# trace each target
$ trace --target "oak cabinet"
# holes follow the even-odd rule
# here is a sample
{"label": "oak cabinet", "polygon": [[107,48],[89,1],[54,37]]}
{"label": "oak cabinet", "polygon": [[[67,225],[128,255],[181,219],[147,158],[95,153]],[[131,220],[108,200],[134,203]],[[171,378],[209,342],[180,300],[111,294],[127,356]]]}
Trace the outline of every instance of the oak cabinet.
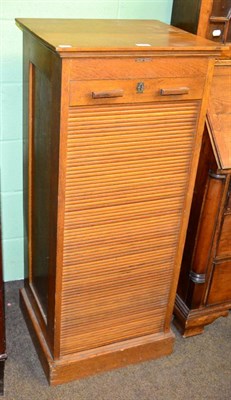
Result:
{"label": "oak cabinet", "polygon": [[26,280],[21,295],[21,303],[36,344],[46,374],[51,385],[60,383],[112,368],[165,355],[172,352],[174,338],[170,325],[200,147],[209,89],[215,57],[218,53],[217,45],[156,21],[82,20],[39,20],[21,19],[16,22],[23,31],[24,52],[24,187]]}

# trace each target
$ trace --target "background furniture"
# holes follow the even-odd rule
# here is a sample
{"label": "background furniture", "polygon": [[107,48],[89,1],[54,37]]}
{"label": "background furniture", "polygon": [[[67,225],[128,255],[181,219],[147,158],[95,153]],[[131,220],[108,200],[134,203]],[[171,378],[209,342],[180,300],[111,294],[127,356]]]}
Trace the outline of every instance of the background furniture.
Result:
{"label": "background furniture", "polygon": [[0,199],[0,395],[4,395],[4,373],[5,361],[7,357],[6,355],[5,334],[5,322],[4,303],[4,290],[3,286],[2,267],[2,247],[1,226],[1,197]]}
{"label": "background furniture", "polygon": [[169,354],[172,350],[174,337],[170,326],[183,247],[191,202],[214,59],[218,53],[217,45],[159,22],[123,20],[33,20],[21,19],[16,21],[23,30],[24,52],[24,198],[26,226],[25,257],[27,267],[25,287],[21,293],[21,303],[38,348],[38,353],[50,383],[57,384],[108,369]]}
{"label": "background furniture", "polygon": [[209,39],[221,43],[231,42],[231,0],[174,0],[173,3],[171,23],[175,26]]}
{"label": "background furniture", "polygon": [[228,315],[228,311],[231,307],[231,179],[231,117],[230,113],[231,105],[231,61],[223,61],[216,65],[210,97],[207,120],[196,181],[192,206],[177,292],[175,308],[176,324],[185,336],[190,336],[203,332],[205,325],[210,323],[218,317]]}
{"label": "background furniture", "polygon": [[[205,325],[210,323],[218,317],[228,315],[228,311],[231,307],[231,228],[230,191],[231,153],[231,61],[229,57],[230,52],[227,48],[222,53],[222,59],[218,60],[215,65],[214,74],[208,108],[207,118],[194,193],[189,223],[175,305],[175,323],[185,336],[191,336],[203,332]],[[191,14],[190,7],[187,8],[188,2],[184,2],[184,9],[180,10],[181,1],[174,1],[172,23],[216,41],[227,44],[231,37],[230,17],[231,1],[205,1],[197,2],[197,16]],[[221,30],[220,36],[211,36],[214,29]],[[190,14],[192,19],[189,24]]]}

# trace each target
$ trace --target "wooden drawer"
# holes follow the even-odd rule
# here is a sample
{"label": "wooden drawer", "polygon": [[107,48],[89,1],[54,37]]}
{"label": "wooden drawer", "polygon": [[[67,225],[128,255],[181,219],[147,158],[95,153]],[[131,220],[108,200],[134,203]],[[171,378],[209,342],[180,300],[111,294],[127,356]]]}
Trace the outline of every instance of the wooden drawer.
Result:
{"label": "wooden drawer", "polygon": [[158,102],[175,100],[189,100],[202,99],[205,81],[205,78],[181,78],[171,79],[167,78],[155,79],[144,79],[136,80],[132,79],[128,80],[108,80],[78,81],[70,81],[70,95],[69,102],[70,106],[89,105],[105,104],[149,102],[158,101]]}
{"label": "wooden drawer", "polygon": [[231,260],[225,262],[214,264],[214,267],[212,280],[208,297],[207,304],[211,305],[212,304],[216,304],[225,302],[231,300]]}
{"label": "wooden drawer", "polygon": [[71,60],[70,80],[84,80],[107,79],[124,79],[157,78],[161,78],[194,77],[194,78],[207,76],[208,59],[201,57],[196,57],[192,59],[185,57],[174,58],[164,57],[139,57],[121,58],[91,58],[76,59]]}
{"label": "wooden drawer", "polygon": [[217,252],[217,256],[231,256],[231,214],[226,214],[228,215],[225,215],[223,223],[221,230],[220,238],[218,247]]}

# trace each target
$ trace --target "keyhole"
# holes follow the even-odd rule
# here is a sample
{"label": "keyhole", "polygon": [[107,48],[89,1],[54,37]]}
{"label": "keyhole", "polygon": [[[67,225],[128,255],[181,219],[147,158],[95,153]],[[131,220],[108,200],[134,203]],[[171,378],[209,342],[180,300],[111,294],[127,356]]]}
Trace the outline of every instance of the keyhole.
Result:
{"label": "keyhole", "polygon": [[144,82],[138,82],[137,86],[136,90],[137,88],[137,93],[143,93],[144,89]]}

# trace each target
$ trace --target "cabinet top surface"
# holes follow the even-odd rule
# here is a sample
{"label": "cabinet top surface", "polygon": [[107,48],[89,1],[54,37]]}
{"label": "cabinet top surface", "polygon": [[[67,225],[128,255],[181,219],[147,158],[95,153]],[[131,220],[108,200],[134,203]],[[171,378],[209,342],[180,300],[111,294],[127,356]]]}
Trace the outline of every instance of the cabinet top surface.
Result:
{"label": "cabinet top surface", "polygon": [[49,47],[61,54],[65,52],[65,54],[84,51],[88,52],[95,51],[104,51],[108,52],[113,51],[140,51],[144,52],[157,51],[178,51],[182,52],[189,51],[194,53],[199,51],[206,53],[219,53],[220,47],[218,44],[200,37],[191,34],[174,27],[158,21],[152,20],[144,20],[82,19],[21,19],[16,19],[17,25],[23,30],[28,31],[41,40]]}

